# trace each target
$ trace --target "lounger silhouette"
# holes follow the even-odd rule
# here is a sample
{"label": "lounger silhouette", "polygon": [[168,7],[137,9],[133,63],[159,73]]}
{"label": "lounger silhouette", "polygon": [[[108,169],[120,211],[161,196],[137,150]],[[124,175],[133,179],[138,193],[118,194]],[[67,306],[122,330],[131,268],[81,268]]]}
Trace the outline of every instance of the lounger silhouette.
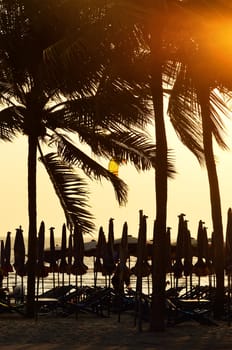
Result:
{"label": "lounger silhouette", "polygon": [[182,307],[181,308],[181,303],[177,301],[178,302],[172,301],[173,300],[167,298],[166,301],[167,315],[167,319],[168,325],[173,325],[184,322],[185,321],[195,321],[203,325],[212,325],[217,326],[217,322],[216,324],[211,318],[209,314],[210,310],[206,308],[198,308],[186,309]]}
{"label": "lounger silhouette", "polygon": [[110,304],[112,289],[110,288],[89,288],[87,292],[83,297],[82,300],[76,303],[70,302],[69,301],[62,305],[66,307],[66,309],[68,314],[73,313],[85,312],[89,313],[94,313],[100,316],[104,317],[104,309],[105,311],[106,309],[109,314],[110,308]]}

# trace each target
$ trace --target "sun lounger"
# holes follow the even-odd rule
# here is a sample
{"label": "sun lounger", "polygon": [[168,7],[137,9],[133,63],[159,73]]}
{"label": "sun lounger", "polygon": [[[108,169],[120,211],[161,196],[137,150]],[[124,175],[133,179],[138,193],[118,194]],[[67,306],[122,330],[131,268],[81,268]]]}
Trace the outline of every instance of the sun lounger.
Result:
{"label": "sun lounger", "polygon": [[188,305],[188,308],[183,307],[183,304],[180,302],[175,303],[175,302],[167,298],[166,301],[167,317],[167,321],[168,325],[173,325],[184,322],[185,321],[195,321],[203,325],[212,325],[217,326],[217,324],[211,319],[210,314],[211,310],[206,308],[200,308],[196,307],[191,309]]}
{"label": "sun lounger", "polygon": [[80,312],[86,312],[95,313],[96,315],[104,317],[105,316],[104,311],[106,309],[109,316],[110,307],[110,303],[112,290],[111,288],[90,288],[85,292],[87,293],[83,296],[82,300],[76,303],[70,302],[65,303],[63,306],[66,306],[67,314],[75,313],[77,314]]}
{"label": "sun lounger", "polygon": [[66,285],[68,286],[61,286],[55,287],[43,293],[38,296],[40,298],[59,298],[63,297],[73,289],[75,288],[75,287],[71,285]]}
{"label": "sun lounger", "polygon": [[11,305],[10,303],[7,303],[3,301],[0,301],[0,314],[3,313],[13,313],[15,312],[19,314],[24,316],[25,315],[24,308],[24,304]]}

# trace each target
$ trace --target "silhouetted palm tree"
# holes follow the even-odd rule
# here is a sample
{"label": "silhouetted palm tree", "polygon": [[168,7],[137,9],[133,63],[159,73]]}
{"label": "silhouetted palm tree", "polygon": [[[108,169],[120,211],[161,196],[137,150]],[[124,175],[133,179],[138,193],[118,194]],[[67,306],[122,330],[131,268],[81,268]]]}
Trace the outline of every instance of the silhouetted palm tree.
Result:
{"label": "silhouetted palm tree", "polygon": [[[99,179],[103,177],[111,181],[114,187],[119,204],[126,203],[127,188],[124,182],[115,176],[82,151],[77,142],[88,144],[93,154],[99,157],[125,159],[133,162],[138,170],[149,169],[154,163],[155,150],[153,146],[147,139],[146,135],[139,133],[135,127],[145,125],[145,117],[149,111],[145,103],[146,99],[141,99],[122,85],[104,75],[97,81],[86,78],[82,70],[75,86],[68,86],[65,81],[59,85],[49,85],[46,65],[43,62],[43,52],[49,45],[62,36],[62,32],[57,30],[57,25],[52,26],[47,19],[51,13],[47,14],[35,6],[33,16],[28,17],[27,8],[28,2],[18,1],[11,2],[1,1],[0,26],[1,49],[0,56],[1,67],[0,78],[0,95],[3,102],[8,105],[0,112],[0,127],[2,139],[8,139],[19,132],[28,136],[28,198],[29,220],[28,249],[28,283],[27,314],[30,318],[34,314],[35,277],[37,224],[36,219],[36,185],[37,149],[52,181],[65,213],[69,228],[80,226],[83,233],[93,230],[92,216],[87,207],[87,199],[86,182],[73,171],[73,166],[79,167],[90,179]],[[56,145],[57,153],[43,154],[39,140],[51,141]],[[45,19],[50,31],[45,33],[45,27],[37,25]],[[69,137],[68,132],[72,132],[79,136]],[[125,114],[128,118],[125,122]]]}
{"label": "silhouetted palm tree", "polygon": [[[220,192],[213,147],[214,138],[220,147],[225,149],[226,145],[223,139],[224,126],[223,119],[229,111],[220,93],[231,95],[227,88],[231,88],[228,73],[224,71],[228,61],[228,57],[224,59],[221,55],[221,49],[223,52],[225,43],[228,49],[230,44],[225,39],[221,40],[220,34],[227,22],[228,18],[231,18],[231,8],[216,2],[207,2],[200,2],[196,5],[190,2],[186,16],[191,24],[188,28],[188,35],[191,40],[187,46],[181,52],[181,59],[182,63],[178,67],[178,73],[171,96],[169,107],[169,114],[174,125],[179,127],[177,128],[180,137],[184,144],[188,145],[185,138],[182,133],[182,128],[190,118],[198,121],[198,130],[202,132],[201,142],[203,145],[205,162],[207,170],[209,183],[212,219],[215,244],[215,267],[217,282],[216,301],[214,305],[214,310],[216,317],[222,313],[224,300],[224,270],[223,266],[224,252],[224,245],[221,206]],[[212,45],[212,36],[217,44],[214,49]],[[199,5],[201,5],[200,11],[203,17],[199,18]],[[231,57],[232,51],[228,50],[227,55]]]}

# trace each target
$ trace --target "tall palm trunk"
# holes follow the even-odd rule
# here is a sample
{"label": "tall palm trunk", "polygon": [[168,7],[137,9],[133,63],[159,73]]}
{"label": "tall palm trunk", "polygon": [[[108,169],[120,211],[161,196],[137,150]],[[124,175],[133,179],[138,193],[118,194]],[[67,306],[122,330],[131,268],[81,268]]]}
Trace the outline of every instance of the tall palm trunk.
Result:
{"label": "tall palm trunk", "polygon": [[216,276],[216,298],[214,306],[214,313],[215,317],[219,317],[223,314],[224,298],[224,247],[223,230],[221,208],[220,192],[216,167],[213,151],[213,147],[212,132],[210,114],[210,88],[207,86],[201,89],[199,94],[201,109],[202,116],[203,134],[203,140],[205,156],[206,165],[207,169],[210,192],[211,207],[211,211],[213,226],[213,230],[215,237],[215,263],[214,261]]}
{"label": "tall palm trunk", "polygon": [[35,277],[36,255],[36,246],[37,228],[36,195],[36,178],[37,156],[37,136],[32,134],[28,136],[28,199],[29,221],[28,246],[28,255],[27,270],[28,274],[27,285],[27,304],[26,313],[27,317],[34,317],[35,313]]}
{"label": "tall palm trunk", "polygon": [[152,305],[151,328],[152,331],[160,331],[165,329],[165,282],[166,276],[165,257],[166,243],[165,245],[167,206],[167,145],[163,107],[162,69],[162,32],[160,30],[153,39],[151,50],[152,61],[151,88],[153,99],[153,103],[155,118],[156,153],[157,161],[155,176],[156,202],[156,220],[154,230],[154,241],[152,269]]}

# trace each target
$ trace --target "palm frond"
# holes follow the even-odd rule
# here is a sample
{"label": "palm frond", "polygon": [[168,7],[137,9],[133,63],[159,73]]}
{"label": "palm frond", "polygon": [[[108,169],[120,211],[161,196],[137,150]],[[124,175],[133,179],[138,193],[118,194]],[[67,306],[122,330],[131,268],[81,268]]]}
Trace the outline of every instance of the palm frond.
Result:
{"label": "palm frond", "polygon": [[222,118],[229,117],[230,114],[231,116],[231,110],[230,112],[229,108],[226,103],[220,95],[217,90],[213,90],[210,95],[210,100],[211,120],[212,132],[219,146],[224,149],[228,149],[228,147],[225,141],[225,126]]}
{"label": "palm frond", "polygon": [[23,123],[22,122],[22,116],[19,108],[12,106],[14,107],[7,107],[1,110],[0,113],[0,138],[5,141],[12,141],[13,137],[15,137],[21,130],[22,132],[22,127]]}
{"label": "palm frond", "polygon": [[141,88],[138,94],[130,88],[123,86],[123,84],[118,82],[117,88],[113,84],[117,82],[105,83],[100,82],[102,91],[101,91],[91,96],[85,97],[79,97],[59,103],[56,108],[52,107],[49,109],[50,115],[49,119],[51,128],[58,127],[71,131],[78,131],[79,127],[86,126],[93,128],[97,126],[110,130],[114,130],[120,126],[120,125],[128,128],[132,126],[143,128],[152,121],[151,105],[148,100],[145,91],[143,97]]}
{"label": "palm frond", "polygon": [[124,205],[127,201],[127,185],[120,179],[114,175],[98,163],[83,152],[65,137],[60,134],[56,141],[57,141],[58,153],[63,160],[69,164],[77,167],[81,169],[90,179],[99,180],[103,178],[110,181],[113,187],[115,192],[116,198],[120,205]]}
{"label": "palm frond", "polygon": [[68,227],[72,229],[76,226],[80,228],[83,233],[91,233],[94,228],[93,220],[93,216],[88,210],[88,192],[86,189],[87,185],[85,181],[78,176],[71,167],[64,163],[56,153],[50,153],[40,158],[48,173],[57,195],[59,199],[65,214],[67,222]]}
{"label": "palm frond", "polygon": [[200,116],[200,111],[196,91],[194,87],[193,83],[185,67],[181,66],[173,87],[170,97],[169,101],[168,110],[168,114],[170,118],[172,124],[178,136],[184,145],[192,151],[201,164],[204,160],[203,144],[202,133],[202,124]]}

